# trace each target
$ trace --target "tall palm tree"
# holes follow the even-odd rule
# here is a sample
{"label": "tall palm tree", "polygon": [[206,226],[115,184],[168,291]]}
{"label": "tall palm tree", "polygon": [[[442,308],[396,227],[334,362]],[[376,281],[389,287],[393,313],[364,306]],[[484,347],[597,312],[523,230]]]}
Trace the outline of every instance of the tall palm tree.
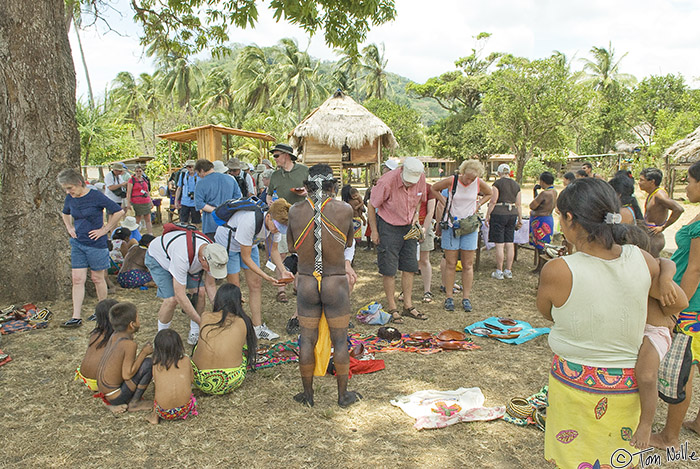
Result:
{"label": "tall palm tree", "polygon": [[255,45],[245,47],[241,50],[236,59],[236,73],[235,77],[236,89],[234,95],[237,102],[243,104],[248,111],[255,112],[259,112],[269,107],[273,88],[272,78],[271,74],[272,70],[271,60],[267,56],[263,49]]}
{"label": "tall palm tree", "polygon": [[[78,44],[81,60],[85,74],[88,91],[88,103],[91,108],[94,108],[94,96],[90,77],[79,31],[83,24],[82,14],[83,12],[80,0],[65,0],[65,23],[67,33],[72,25],[75,32]],[[93,3],[87,2],[84,6],[87,12],[96,17]]]}
{"label": "tall palm tree", "polygon": [[384,55],[385,49],[383,43],[380,50],[376,44],[370,44],[362,49],[362,69],[365,74],[365,80],[362,89],[367,98],[374,97],[380,99],[384,99],[391,90],[387,80],[386,67],[388,62]]}
{"label": "tall palm tree", "polygon": [[286,101],[296,108],[298,121],[302,118],[304,113],[308,111],[311,107],[326,91],[320,82],[319,72],[319,62],[313,64],[310,55],[305,51],[300,51],[295,39],[285,38],[280,41],[277,54],[278,64],[273,73],[277,87],[272,94],[272,100]]}
{"label": "tall palm tree", "polygon": [[201,99],[201,109],[207,111],[218,108],[230,110],[233,102],[233,79],[231,73],[221,68],[217,67],[209,72],[205,79]]}
{"label": "tall palm tree", "polygon": [[583,64],[583,69],[586,75],[582,82],[597,91],[607,91],[610,87],[618,84],[626,87],[634,85],[636,80],[633,75],[621,73],[619,71],[620,62],[626,57],[627,53],[623,54],[620,58],[616,60],[615,52],[610,41],[608,49],[593,46],[590,52],[593,56],[593,60],[585,59],[580,59]]}
{"label": "tall palm tree", "polygon": [[151,133],[152,131],[151,141],[153,154],[155,157],[156,151],[156,146],[157,142],[156,137],[157,132],[156,127],[156,120],[161,107],[161,94],[156,80],[154,76],[147,73],[143,73],[139,75],[138,84],[138,90],[142,104],[142,110],[147,116],[151,118]]}
{"label": "tall palm tree", "polygon": [[334,67],[333,76],[337,86],[346,92],[346,94],[354,94],[357,90],[357,86],[358,76],[362,69],[362,57],[357,49],[353,50],[346,49],[342,50],[336,49],[335,53],[340,56]]}
{"label": "tall palm tree", "polygon": [[145,146],[145,135],[141,120],[141,116],[143,108],[143,100],[134,77],[130,72],[123,71],[118,73],[113,83],[114,86],[110,93],[110,98],[114,104],[125,116],[127,121],[131,122],[140,132]]}
{"label": "tall palm tree", "polygon": [[203,77],[201,69],[186,56],[176,53],[171,52],[159,58],[160,71],[162,78],[162,85],[165,93],[175,98],[178,105],[185,108],[188,113],[191,113],[193,99],[199,96],[200,87]]}

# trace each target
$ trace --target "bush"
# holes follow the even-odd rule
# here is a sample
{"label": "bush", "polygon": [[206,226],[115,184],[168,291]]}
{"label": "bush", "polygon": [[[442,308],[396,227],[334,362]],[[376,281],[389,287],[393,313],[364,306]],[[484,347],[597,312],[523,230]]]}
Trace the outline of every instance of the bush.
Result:
{"label": "bush", "polygon": [[539,158],[537,157],[533,157],[526,162],[523,169],[523,173],[524,179],[529,180],[533,180],[537,182],[541,173],[546,171],[550,172],[556,176],[556,171]]}

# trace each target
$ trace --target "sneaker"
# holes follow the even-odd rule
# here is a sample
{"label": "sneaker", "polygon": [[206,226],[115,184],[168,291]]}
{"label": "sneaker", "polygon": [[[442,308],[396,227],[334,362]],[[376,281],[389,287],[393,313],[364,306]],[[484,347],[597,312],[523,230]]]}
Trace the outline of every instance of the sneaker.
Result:
{"label": "sneaker", "polygon": [[89,321],[96,321],[96,314],[93,314],[91,315],[86,319]]}
{"label": "sneaker", "polygon": [[504,278],[507,279],[512,279],[513,277],[512,271],[510,270],[505,270],[503,273]]}
{"label": "sneaker", "polygon": [[254,327],[256,335],[258,339],[269,340],[273,340],[279,338],[280,336],[272,331],[263,323],[262,325]]}
{"label": "sneaker", "polygon": [[199,332],[190,331],[188,336],[187,343],[190,345],[196,345],[198,342],[199,336]]}
{"label": "sneaker", "polygon": [[298,335],[300,332],[300,327],[299,322],[297,317],[294,317],[289,319],[287,324],[286,326],[286,330],[287,334],[292,335]]}
{"label": "sneaker", "polygon": [[462,301],[462,305],[465,312],[470,312],[472,311],[472,307],[471,303],[469,299],[463,299]]}
{"label": "sneaker", "polygon": [[61,324],[61,327],[66,328],[77,328],[82,326],[82,319],[78,318],[72,318],[65,322],[65,323]]}
{"label": "sneaker", "polygon": [[447,311],[454,311],[455,307],[454,304],[454,300],[451,298],[446,298],[444,302],[444,309]]}
{"label": "sneaker", "polygon": [[495,279],[502,280],[504,279],[504,272],[499,270],[495,270],[497,271],[492,272],[491,277]]}

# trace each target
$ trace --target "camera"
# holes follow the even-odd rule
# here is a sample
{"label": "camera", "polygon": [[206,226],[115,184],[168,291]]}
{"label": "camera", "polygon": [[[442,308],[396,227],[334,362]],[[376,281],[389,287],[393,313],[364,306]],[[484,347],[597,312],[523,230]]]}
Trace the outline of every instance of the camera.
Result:
{"label": "camera", "polygon": [[447,221],[443,221],[439,222],[439,225],[442,230],[447,230],[449,227],[449,225]]}
{"label": "camera", "polygon": [[194,199],[194,192],[188,192],[188,196],[190,199]]}

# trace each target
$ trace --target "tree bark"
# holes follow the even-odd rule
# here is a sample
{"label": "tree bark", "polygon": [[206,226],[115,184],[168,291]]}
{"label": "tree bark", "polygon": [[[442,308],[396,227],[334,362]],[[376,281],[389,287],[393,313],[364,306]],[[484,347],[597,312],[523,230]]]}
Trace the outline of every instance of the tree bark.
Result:
{"label": "tree bark", "polygon": [[75,72],[65,25],[64,0],[43,0],[36,2],[21,0],[5,0],[0,3],[0,261],[0,298],[6,302],[42,301],[67,295],[70,291],[70,271],[68,237],[60,218],[64,194],[56,181],[57,174],[65,168],[79,167],[80,152],[75,113]]}

